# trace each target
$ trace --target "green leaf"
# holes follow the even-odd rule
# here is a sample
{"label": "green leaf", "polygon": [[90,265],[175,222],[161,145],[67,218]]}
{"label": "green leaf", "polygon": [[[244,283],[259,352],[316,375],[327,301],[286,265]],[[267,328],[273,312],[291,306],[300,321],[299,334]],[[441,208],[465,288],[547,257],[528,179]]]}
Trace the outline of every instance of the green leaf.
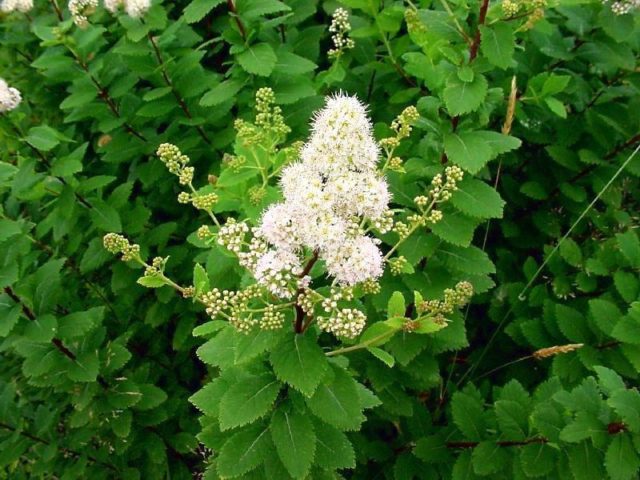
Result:
{"label": "green leaf", "polygon": [[271,409],[280,389],[280,383],[269,375],[261,375],[244,378],[230,387],[223,396],[220,402],[219,412],[220,430],[226,430],[251,423],[263,416]]}
{"label": "green leaf", "polygon": [[580,442],[591,437],[592,435],[603,431],[605,427],[596,417],[589,413],[584,411],[582,411],[577,414],[575,419],[560,432],[560,439],[565,442],[575,443]]}
{"label": "green leaf", "polygon": [[221,104],[230,100],[239,92],[243,85],[243,83],[236,79],[229,79],[220,83],[214,87],[202,97],[199,103],[203,106],[215,106]]}
{"label": "green leaf", "polygon": [[515,40],[513,31],[510,25],[505,22],[497,22],[490,26],[484,25],[480,25],[481,41],[481,50],[483,54],[491,64],[503,69],[508,68],[511,64],[515,46]]}
{"label": "green leaf", "polygon": [[237,60],[241,67],[248,73],[266,77],[270,75],[276,65],[277,57],[271,46],[266,43],[258,43],[248,48],[236,56]]}
{"label": "green leaf", "polygon": [[196,264],[194,268],[193,277],[193,284],[195,288],[195,296],[198,297],[202,294],[208,291],[210,287],[209,284],[209,279],[208,275],[206,271],[200,264]]}
{"label": "green leaf", "polygon": [[477,398],[468,394],[459,391],[454,393],[452,400],[452,409],[453,421],[467,439],[471,441],[480,441],[484,435],[485,428],[484,423],[484,414],[482,404]]}
{"label": "green leaf", "polygon": [[599,299],[593,299],[589,301],[589,309],[598,327],[607,335],[611,335],[614,328],[622,315],[617,306],[613,303],[607,300],[598,298]]}
{"label": "green leaf", "polygon": [[607,472],[612,480],[629,480],[633,478],[637,478],[638,469],[640,468],[640,459],[629,435],[619,434],[614,436],[605,454],[605,465]]}
{"label": "green leaf", "polygon": [[13,302],[8,295],[4,293],[0,293],[0,337],[4,337],[10,333],[20,317],[21,311],[21,306]]}
{"label": "green leaf", "polygon": [[469,246],[473,238],[473,233],[478,222],[457,212],[445,211],[442,219],[438,222],[431,226],[432,232],[441,239],[451,244],[464,247]]}
{"label": "green leaf", "polygon": [[631,432],[640,433],[640,393],[635,389],[618,389],[613,392],[607,403],[614,409],[616,413],[622,420],[625,425]]}
{"label": "green leaf", "polygon": [[194,0],[184,9],[182,18],[188,23],[194,23],[199,21],[210,11],[215,7],[220,4],[224,3],[224,0]]}
{"label": "green leaf", "polygon": [[606,477],[603,468],[604,461],[601,453],[588,443],[584,442],[574,447],[568,448],[569,464],[575,480],[601,480]]}
{"label": "green leaf", "polygon": [[61,339],[70,339],[86,335],[89,331],[101,322],[104,315],[104,307],[95,307],[86,311],[75,312],[69,315],[63,317],[58,320],[58,334]]}
{"label": "green leaf", "polygon": [[390,368],[394,367],[395,362],[395,358],[387,352],[379,348],[375,347],[370,347],[366,349],[371,353],[371,354],[384,363]]}
{"label": "green leaf", "polygon": [[266,456],[271,454],[271,443],[268,426],[264,426],[256,425],[242,430],[227,440],[220,450],[218,458],[218,472],[221,476],[228,477],[234,477],[242,475],[254,469],[263,462]]}
{"label": "green leaf", "polygon": [[23,337],[32,342],[43,343],[49,342],[57,335],[57,320],[55,316],[48,314],[39,316],[35,319],[29,322],[24,330]]}
{"label": "green leaf", "polygon": [[307,396],[311,396],[322,380],[328,368],[327,359],[311,334],[301,334],[288,335],[271,351],[270,360],[277,377]]}
{"label": "green leaf", "polygon": [[317,65],[313,62],[303,57],[287,51],[279,51],[277,57],[277,62],[274,68],[274,73],[279,73],[287,76],[304,74],[312,71],[316,69]]}
{"label": "green leaf", "polygon": [[509,457],[504,447],[501,446],[494,441],[482,441],[473,449],[472,456],[473,471],[479,475],[486,476],[495,473],[504,469]]}
{"label": "green leaf", "polygon": [[166,392],[160,388],[152,384],[142,384],[137,386],[142,396],[139,402],[135,403],[135,410],[150,410],[157,407],[166,401],[168,397]]}
{"label": "green leaf", "polygon": [[567,118],[567,111],[563,103],[557,99],[553,97],[548,97],[544,99],[544,101],[552,112],[556,115],[562,118]]}
{"label": "green leaf", "polygon": [[480,74],[476,74],[472,82],[465,82],[459,79],[457,75],[450,76],[447,82],[447,86],[444,90],[443,97],[448,111],[450,115],[455,116],[472,112],[478,109],[482,104],[486,96],[488,88],[488,84],[486,78]]}
{"label": "green leaf", "polygon": [[117,210],[102,200],[98,199],[93,199],[91,202],[93,208],[90,211],[93,222],[100,230],[107,232],[119,232],[122,230],[122,226],[120,216]]}
{"label": "green leaf", "polygon": [[351,443],[345,434],[339,430],[321,421],[315,421],[314,427],[316,438],[316,442],[315,463],[327,470],[334,470],[355,467],[355,455],[353,447]]}
{"label": "green leaf", "polygon": [[313,462],[316,445],[316,439],[312,422],[309,417],[295,410],[287,411],[285,407],[281,407],[273,415],[270,426],[272,439],[282,462],[293,478],[305,478]]}
{"label": "green leaf", "polygon": [[491,160],[500,154],[518,148],[522,142],[517,138],[495,132],[478,130],[480,131],[470,131],[458,133],[451,133],[446,135],[444,141],[445,152],[450,160],[472,174],[476,174]]}
{"label": "green leaf", "polygon": [[566,238],[564,242],[560,245],[559,252],[562,258],[570,265],[577,267],[581,266],[582,260],[582,252],[578,244],[574,240],[570,238]]}
{"label": "green leaf", "polygon": [[358,386],[357,382],[344,370],[334,366],[333,371],[333,378],[329,383],[320,385],[313,396],[307,400],[307,404],[314,415],[323,421],[341,430],[357,430],[364,420],[360,405]]}
{"label": "green leaf", "polygon": [[640,303],[636,301],[629,310],[627,315],[621,318],[615,325],[610,335],[623,342],[638,345],[640,345]]}
{"label": "green leaf", "polygon": [[57,146],[60,142],[60,133],[46,125],[41,125],[30,129],[25,139],[28,143],[37,149],[43,151],[48,151]]}
{"label": "green leaf", "polygon": [[457,184],[458,188],[453,194],[450,201],[458,210],[471,217],[486,219],[491,218],[502,218],[505,203],[496,190],[482,181],[473,178],[465,177],[462,181]]}
{"label": "green leaf", "polygon": [[550,446],[544,443],[534,443],[523,446],[520,450],[520,462],[523,470],[528,478],[535,478],[540,477],[549,478],[549,476],[556,466],[557,461],[556,450]]}
{"label": "green leaf", "polygon": [[98,376],[99,362],[98,356],[96,351],[90,351],[82,354],[77,357],[75,362],[69,362],[68,371],[68,375],[71,380],[82,382],[94,382]]}
{"label": "green leaf", "polygon": [[638,269],[640,266],[640,240],[637,235],[633,230],[629,230],[623,233],[616,234],[616,238],[618,247],[631,266]]}
{"label": "green leaf", "polygon": [[388,303],[387,310],[387,315],[389,318],[396,317],[403,317],[405,313],[406,307],[405,302],[405,298],[401,292],[396,291],[392,295]]}
{"label": "green leaf", "polygon": [[487,253],[475,246],[463,247],[452,245],[443,244],[437,252],[444,260],[445,264],[448,268],[472,275],[478,275],[491,274],[495,273],[495,266],[491,261]]}
{"label": "green leaf", "polygon": [[155,275],[149,276],[143,276],[137,279],[137,283],[148,288],[159,288],[167,285],[165,281],[162,277]]}
{"label": "green leaf", "polygon": [[413,331],[418,334],[429,334],[434,333],[441,330],[447,326],[447,323],[437,322],[433,319],[429,317],[421,317],[417,319],[418,325]]}

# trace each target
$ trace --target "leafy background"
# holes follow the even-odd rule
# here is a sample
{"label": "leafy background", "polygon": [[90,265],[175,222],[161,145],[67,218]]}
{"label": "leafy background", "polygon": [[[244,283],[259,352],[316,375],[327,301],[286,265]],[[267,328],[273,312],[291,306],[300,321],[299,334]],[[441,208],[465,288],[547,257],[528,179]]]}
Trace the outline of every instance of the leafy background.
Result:
{"label": "leafy background", "polygon": [[[1,116],[0,189],[2,201],[0,221],[0,461],[2,478],[290,478],[521,478],[636,479],[640,465],[640,396],[636,388],[640,363],[640,243],[638,229],[640,159],[627,160],[640,140],[640,95],[638,14],[612,15],[609,5],[586,1],[522,2],[520,13],[510,19],[499,2],[464,2],[209,0],[156,2],[142,21],[97,10],[86,30],[74,27],[67,11],[43,0],[27,15],[4,15],[0,24],[2,77],[22,91],[25,100],[17,111]],[[328,94],[342,89],[368,103],[380,139],[387,133],[390,121],[408,105],[416,105],[421,116],[401,150],[406,174],[389,174],[396,205],[408,206],[445,164],[457,164],[468,173],[440,224],[411,238],[401,250],[414,271],[398,277],[384,275],[381,292],[365,302],[370,321],[383,320],[393,291],[435,299],[459,280],[471,280],[477,293],[472,304],[436,335],[398,335],[383,347],[396,365],[391,367],[364,351],[328,363],[313,336],[248,339],[210,322],[198,306],[176,296],[170,288],[146,290],[135,283],[141,273],[103,251],[101,237],[107,232],[124,232],[141,245],[144,255],[170,256],[166,272],[182,284],[192,283],[194,261],[205,266],[210,284],[231,289],[243,281],[236,263],[216,249],[203,248],[193,233],[206,220],[176,204],[176,185],[153,154],[160,142],[175,142],[193,161],[201,186],[220,173],[223,154],[234,152],[234,119],[251,119],[256,89],[271,86],[291,128],[290,141],[305,139],[309,117]],[[349,9],[355,47],[335,62],[328,61],[330,15],[339,5]],[[584,343],[574,352],[544,358],[533,353],[549,346]],[[292,368],[289,351],[294,345],[310,357],[310,369]],[[505,128],[513,77],[518,90],[512,128]],[[223,216],[255,209],[241,193]],[[228,191],[245,192],[254,180],[238,178]],[[535,8],[544,8],[544,18],[530,22]],[[603,191],[625,161],[625,168]]]}

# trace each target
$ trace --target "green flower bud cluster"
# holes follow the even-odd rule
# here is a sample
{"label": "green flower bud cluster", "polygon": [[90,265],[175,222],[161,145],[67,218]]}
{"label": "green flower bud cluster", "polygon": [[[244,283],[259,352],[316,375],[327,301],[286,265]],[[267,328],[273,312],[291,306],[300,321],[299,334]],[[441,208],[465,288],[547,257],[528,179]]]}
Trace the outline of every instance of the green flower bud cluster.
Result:
{"label": "green flower bud cluster", "polygon": [[358,337],[364,328],[366,321],[366,315],[362,312],[356,309],[349,308],[345,308],[335,311],[331,316],[319,316],[317,319],[318,325],[322,330],[333,334],[339,337],[343,337],[351,339]]}
{"label": "green flower bud cluster", "polygon": [[275,94],[271,88],[265,87],[259,89],[256,93],[256,109],[255,124],[241,119],[237,119],[234,124],[238,136],[242,141],[245,146],[249,146],[262,143],[272,147],[284,139],[284,138],[291,130],[285,123],[282,114],[281,108],[275,105]]}
{"label": "green flower bud cluster", "polygon": [[450,315],[458,308],[465,306],[470,300],[473,294],[473,286],[468,282],[462,281],[457,283],[453,289],[444,289],[444,300],[430,300],[424,301],[416,306],[417,311],[420,315],[427,314],[432,316],[437,323],[446,323],[446,316]]}
{"label": "green flower bud cluster", "polygon": [[[180,183],[184,185],[188,184],[193,179],[193,167],[187,167],[187,165],[190,161],[189,157],[181,153],[180,149],[175,145],[168,143],[163,143],[158,148],[156,153],[159,158],[165,165],[170,172],[180,178]],[[189,176],[190,173],[191,177],[184,184],[182,180],[186,180]],[[186,172],[184,171],[188,168]]]}
{"label": "green flower bud cluster", "polygon": [[[246,158],[243,155],[237,156],[225,153],[222,159],[222,164],[233,172],[238,173],[242,167],[246,162]],[[236,120],[236,125],[238,122]]]}
{"label": "green flower bud cluster", "polygon": [[405,108],[401,114],[392,122],[391,127],[396,133],[398,140],[401,140],[408,137],[411,133],[412,129],[411,125],[417,121],[420,117],[416,107],[414,106],[410,106]]}
{"label": "green flower bud cluster", "polygon": [[140,251],[140,246],[137,244],[132,244],[122,235],[114,233],[108,233],[103,238],[103,244],[106,250],[114,254],[122,254],[121,260],[128,261],[139,259]]}
{"label": "green flower bud cluster", "polygon": [[166,262],[169,258],[155,257],[152,262],[152,265],[146,266],[144,276],[150,277],[159,275],[163,274]]}
{"label": "green flower bud cluster", "polygon": [[388,261],[390,271],[392,275],[396,276],[402,273],[408,263],[404,256],[398,256]]}

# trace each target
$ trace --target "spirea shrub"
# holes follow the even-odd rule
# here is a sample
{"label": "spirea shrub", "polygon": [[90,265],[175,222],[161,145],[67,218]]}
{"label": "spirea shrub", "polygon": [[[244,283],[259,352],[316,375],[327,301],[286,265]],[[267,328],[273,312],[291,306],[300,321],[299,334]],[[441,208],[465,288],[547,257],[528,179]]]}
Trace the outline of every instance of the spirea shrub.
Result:
{"label": "spirea shrub", "polygon": [[1,0],[0,17],[0,478],[193,479],[394,479],[555,478],[632,480],[640,470],[640,394],[637,389],[640,365],[640,236],[638,232],[640,153],[639,14],[635,1],[533,0],[474,1],[160,0]]}

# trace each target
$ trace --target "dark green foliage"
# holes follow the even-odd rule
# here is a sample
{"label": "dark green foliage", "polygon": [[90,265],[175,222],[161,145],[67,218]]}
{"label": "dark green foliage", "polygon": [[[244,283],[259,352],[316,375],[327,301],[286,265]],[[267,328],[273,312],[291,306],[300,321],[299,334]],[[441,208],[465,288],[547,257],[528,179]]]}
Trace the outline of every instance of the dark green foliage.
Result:
{"label": "dark green foliage", "polygon": [[[498,2],[367,0],[204,0],[154,1],[143,22],[99,7],[84,30],[74,25],[64,2],[38,0],[29,15],[0,13],[0,76],[23,93],[22,105],[0,118],[0,478],[182,479],[199,478],[511,479],[544,478],[632,480],[640,470],[640,228],[640,155],[626,162],[640,141],[639,13],[614,16],[608,4],[563,0],[553,3],[522,1],[520,12],[510,16]],[[275,178],[257,205],[247,193],[262,182],[257,171],[222,168],[224,153],[250,154],[236,139],[235,119],[253,120],[254,94],[260,87],[271,87],[291,131],[285,145],[307,138],[309,120],[326,95],[343,89],[368,104],[378,140],[389,135],[389,124],[406,106],[415,105],[421,117],[397,151],[403,168],[388,173],[395,208],[409,208],[447,164],[462,167],[466,176],[443,210],[442,221],[409,237],[397,250],[407,261],[400,276],[384,273],[380,291],[355,303],[368,314],[368,327],[358,340],[342,344],[312,329],[297,335],[287,322],[284,331],[241,334],[221,320],[210,320],[199,303],[181,297],[163,281],[143,276],[135,262],[118,262],[101,246],[104,233],[123,233],[141,246],[142,258],[169,257],[165,272],[180,285],[194,285],[197,296],[211,288],[234,289],[251,282],[234,257],[195,235],[208,216],[177,204],[178,185],[154,155],[159,143],[172,142],[191,158],[201,192],[219,191],[216,216],[258,218],[264,207],[280,198]],[[421,300],[442,299],[443,292],[464,279],[474,286],[473,304],[451,315],[446,328],[415,311]],[[331,15],[339,5],[349,10],[355,47],[329,60]],[[396,240],[391,233],[383,238],[387,251]],[[409,318],[415,324],[411,332],[400,327]],[[283,153],[274,162],[274,170],[285,161]]]}

